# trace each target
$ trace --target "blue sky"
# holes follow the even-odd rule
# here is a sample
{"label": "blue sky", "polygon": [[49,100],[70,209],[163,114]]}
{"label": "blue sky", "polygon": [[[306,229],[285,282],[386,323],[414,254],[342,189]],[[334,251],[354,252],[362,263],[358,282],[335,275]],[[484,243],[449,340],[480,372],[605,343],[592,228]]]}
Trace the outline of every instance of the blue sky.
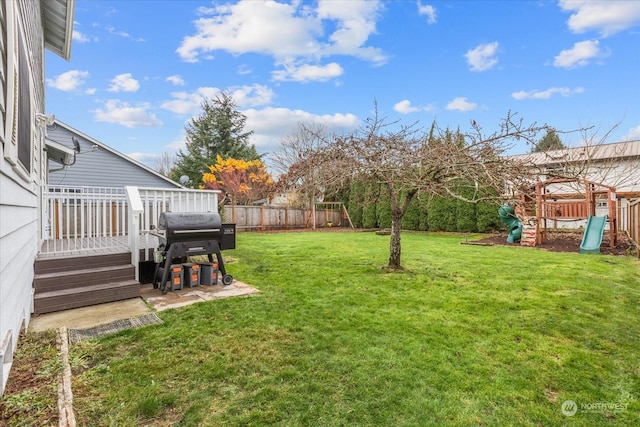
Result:
{"label": "blue sky", "polygon": [[[338,134],[353,130],[372,114],[374,100],[382,116],[409,124],[417,121],[427,129],[435,119],[441,128],[468,130],[472,119],[492,133],[510,110],[528,123],[547,124],[563,131],[594,125],[586,137],[599,139],[615,127],[605,142],[640,139],[640,1],[563,0],[559,1],[376,1],[338,0],[274,2],[270,1],[96,1],[76,0],[71,60],[67,62],[48,52],[46,72],[46,111],[70,126],[154,168],[162,152],[172,154],[184,146],[184,127],[191,117],[200,113],[200,103],[225,90],[233,95],[239,110],[247,116],[247,130],[254,130],[252,141],[260,153],[274,153],[282,137],[291,134],[299,123],[322,124]],[[583,143],[583,133],[562,136],[563,142],[573,147]],[[529,151],[529,146],[515,146],[513,155]]]}

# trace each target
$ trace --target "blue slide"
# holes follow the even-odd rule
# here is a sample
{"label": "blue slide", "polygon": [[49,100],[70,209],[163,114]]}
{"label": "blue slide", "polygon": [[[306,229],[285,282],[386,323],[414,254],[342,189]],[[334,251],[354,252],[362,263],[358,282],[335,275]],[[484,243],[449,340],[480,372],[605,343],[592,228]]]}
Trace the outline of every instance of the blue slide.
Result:
{"label": "blue slide", "polygon": [[590,215],[587,223],[580,248],[580,254],[589,253],[600,253],[600,246],[602,242],[603,233],[607,220],[607,216],[596,216]]}

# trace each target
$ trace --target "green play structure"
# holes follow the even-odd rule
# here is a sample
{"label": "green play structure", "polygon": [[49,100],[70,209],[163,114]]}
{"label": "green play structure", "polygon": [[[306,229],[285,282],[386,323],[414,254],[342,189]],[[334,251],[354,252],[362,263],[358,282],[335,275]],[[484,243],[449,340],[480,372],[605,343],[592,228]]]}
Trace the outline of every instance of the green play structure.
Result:
{"label": "green play structure", "polygon": [[509,234],[507,240],[508,243],[514,243],[520,241],[522,233],[523,224],[519,217],[515,213],[514,208],[508,205],[504,205],[499,208],[498,213],[501,220],[509,229]]}

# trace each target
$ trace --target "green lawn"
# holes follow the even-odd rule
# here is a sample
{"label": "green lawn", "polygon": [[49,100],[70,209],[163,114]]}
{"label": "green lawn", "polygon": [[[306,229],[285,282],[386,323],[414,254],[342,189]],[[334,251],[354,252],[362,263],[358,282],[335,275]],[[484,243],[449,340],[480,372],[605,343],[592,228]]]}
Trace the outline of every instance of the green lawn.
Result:
{"label": "green lawn", "polygon": [[[73,345],[75,406],[80,425],[285,426],[572,425],[640,425],[640,261],[630,257],[552,253],[532,248],[460,245],[464,237],[452,235],[404,233],[402,237],[404,271],[390,272],[383,268],[388,258],[389,236],[349,233],[238,234],[236,250],[224,253],[237,260],[227,268],[237,278],[260,289],[259,295],[214,301],[159,313],[165,323]],[[578,412],[573,416],[562,415],[561,404],[568,399],[577,402]]]}

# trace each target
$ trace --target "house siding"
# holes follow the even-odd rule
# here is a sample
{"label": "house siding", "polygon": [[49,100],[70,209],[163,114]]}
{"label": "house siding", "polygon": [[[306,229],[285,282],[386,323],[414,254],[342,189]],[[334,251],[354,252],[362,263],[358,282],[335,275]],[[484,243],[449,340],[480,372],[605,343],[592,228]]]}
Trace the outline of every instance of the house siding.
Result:
{"label": "house siding", "polygon": [[[59,123],[47,128],[47,138],[71,148],[73,147],[72,139],[74,135],[80,143],[81,151],[76,157],[76,162],[64,170],[57,172],[51,172],[49,176],[49,183],[53,185],[60,185],[72,187],[77,186],[115,187],[133,186],[159,188],[178,188],[179,184],[164,178],[137,162],[95,140]],[[60,165],[51,163],[49,167],[53,169]],[[92,151],[93,145],[97,146],[96,150]]]}
{"label": "house siding", "polygon": [[[626,193],[634,196],[640,193],[640,151],[640,140],[634,140],[615,143],[581,147],[546,152],[524,154],[511,157],[511,159],[529,165],[539,172],[539,179],[543,180],[555,177],[558,173],[564,172],[572,176],[576,174],[585,179],[616,188],[616,193]],[[556,175],[550,174],[550,170],[555,171]]]}
{"label": "house siding", "polygon": [[[33,265],[37,251],[38,229],[37,225],[38,217],[38,197],[32,186],[26,186],[21,176],[17,176],[3,158],[0,172],[0,343],[4,343],[0,349],[3,364],[9,364],[12,360],[11,355],[15,349],[20,331],[27,326],[30,319],[32,301]],[[6,377],[0,385],[0,392],[4,390]]]}
{"label": "house siding", "polygon": [[[3,140],[0,144],[0,360],[2,364],[2,375],[0,379],[0,394],[4,391],[13,354],[17,345],[20,331],[29,324],[32,302],[33,265],[37,251],[40,184],[45,181],[42,147],[44,134],[35,127],[35,114],[42,113],[44,108],[43,47],[40,7],[33,7],[34,3],[29,1],[9,2],[3,1],[8,11],[11,6],[14,13],[6,16],[15,26],[22,36],[25,46],[26,58],[29,80],[29,94],[20,93],[20,97],[28,96],[31,104],[31,116],[27,120],[30,136],[25,140],[30,142],[31,157],[28,165],[11,164],[5,156],[12,157],[8,145],[15,125],[14,121],[8,122],[1,133]],[[0,96],[9,103],[13,103],[17,95],[9,85],[2,85]],[[6,54],[13,60],[16,48],[14,44],[10,45],[6,32],[2,30],[2,46],[6,47]],[[12,42],[16,44],[20,37],[16,37]]]}

